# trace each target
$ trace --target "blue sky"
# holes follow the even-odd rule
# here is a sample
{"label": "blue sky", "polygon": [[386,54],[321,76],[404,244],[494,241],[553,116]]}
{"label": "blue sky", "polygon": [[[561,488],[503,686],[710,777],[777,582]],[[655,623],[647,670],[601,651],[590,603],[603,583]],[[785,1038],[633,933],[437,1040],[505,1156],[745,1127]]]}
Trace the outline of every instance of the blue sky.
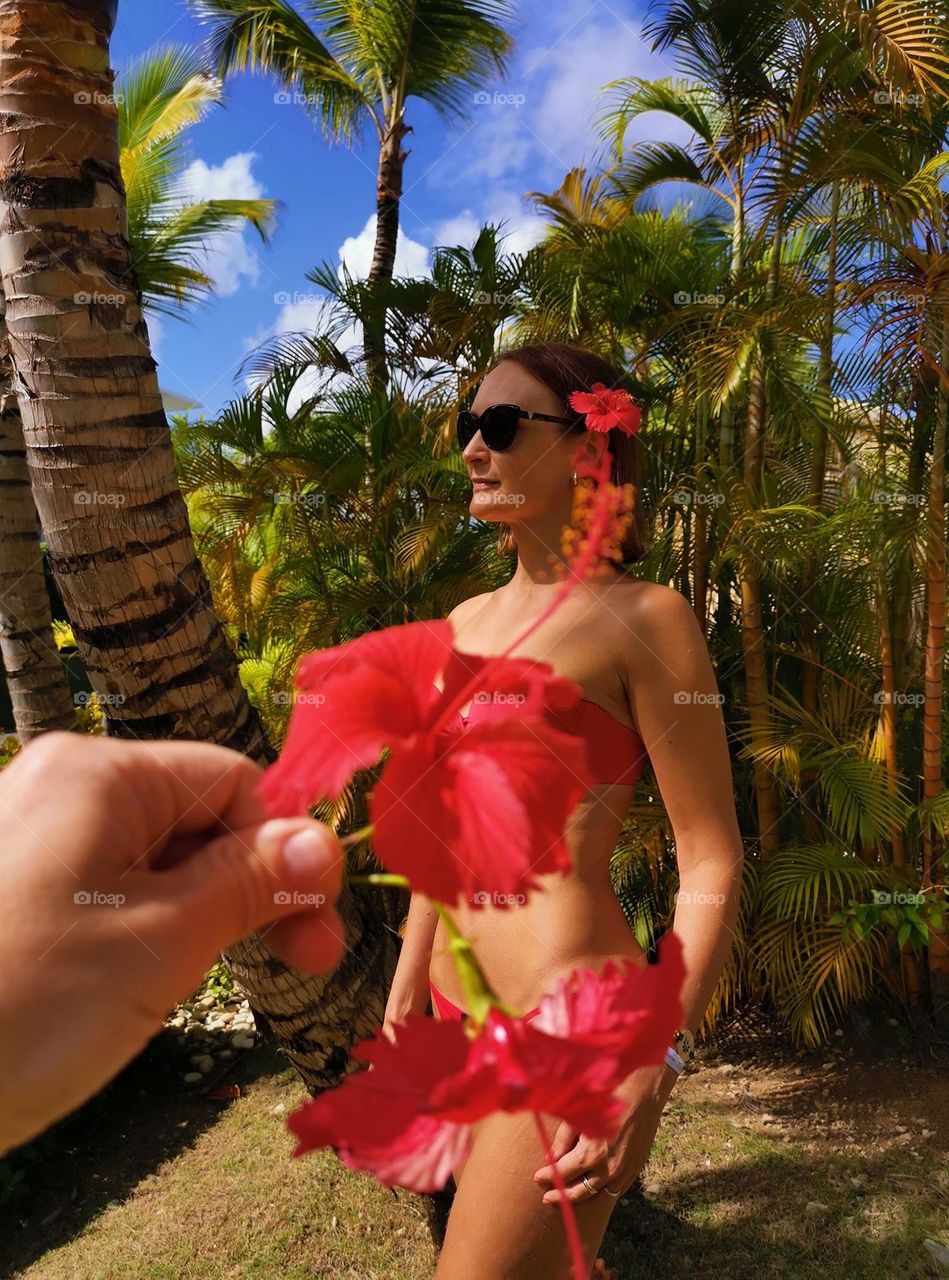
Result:
{"label": "blue sky", "polygon": [[[328,145],[297,104],[275,101],[276,84],[264,76],[242,74],[227,81],[224,103],[191,131],[189,183],[196,194],[262,196],[280,201],[272,240],[265,246],[251,230],[219,240],[212,248],[208,269],[218,283],[218,295],[188,312],[190,320],[150,316],[149,326],[163,390],[189,398],[212,414],[243,388],[236,368],[254,346],[275,332],[313,328],[319,316],[318,292],[304,274],[324,259],[364,276],[368,270],[374,231],[375,135],[368,130],[360,147]],[[505,219],[509,249],[524,249],[539,239],[543,223],[523,194],[532,190],[553,191],[574,165],[595,163],[598,143],[590,128],[597,86],[630,73],[652,77],[674,74],[670,60],[651,53],[641,30],[643,9],[621,0],[520,0],[509,25],[516,42],[507,77],[484,86],[464,117],[447,123],[422,101],[410,98],[406,118],[414,131],[408,137],[397,273],[424,274],[434,244],[471,244],[482,222]],[[112,64],[120,71],[151,48],[171,43],[200,44],[203,31],[181,0],[121,0],[112,47]],[[666,136],[661,118],[652,116],[632,136]]]}

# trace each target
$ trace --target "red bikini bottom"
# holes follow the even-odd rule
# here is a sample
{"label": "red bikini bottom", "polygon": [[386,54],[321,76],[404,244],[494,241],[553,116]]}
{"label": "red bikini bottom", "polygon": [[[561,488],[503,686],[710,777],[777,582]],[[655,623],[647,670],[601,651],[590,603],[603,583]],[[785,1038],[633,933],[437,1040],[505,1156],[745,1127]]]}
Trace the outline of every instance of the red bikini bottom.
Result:
{"label": "red bikini bottom", "polygon": [[[458,1019],[463,1019],[469,1016],[439,991],[430,980],[430,988],[434,1004],[443,1020]],[[522,1020],[526,1021],[538,1014],[540,1010],[539,1005],[522,1016]]]}

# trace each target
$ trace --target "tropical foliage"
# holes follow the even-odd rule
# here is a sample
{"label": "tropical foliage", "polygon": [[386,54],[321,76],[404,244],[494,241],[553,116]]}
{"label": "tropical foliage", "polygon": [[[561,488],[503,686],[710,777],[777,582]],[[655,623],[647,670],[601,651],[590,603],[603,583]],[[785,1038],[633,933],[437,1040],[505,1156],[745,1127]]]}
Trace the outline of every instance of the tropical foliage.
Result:
{"label": "tropical foliage", "polygon": [[[393,622],[437,616],[509,574],[492,532],[469,521],[464,470],[451,448],[450,411],[476,384],[500,344],[539,337],[582,342],[631,367],[648,413],[643,436],[651,552],[635,572],[685,592],[707,632],[730,732],[737,801],[748,854],[737,940],[706,1024],[748,997],[768,998],[801,1041],[818,1043],[852,1004],[879,990],[910,1005],[947,1000],[945,907],[946,745],[943,685],[946,557],[944,459],[949,408],[945,182],[949,32],[930,5],[678,0],[657,10],[650,33],[682,74],[656,83],[632,77],[605,86],[598,133],[608,152],[600,171],[572,170],[556,191],[531,193],[549,225],[543,242],[525,255],[506,254],[496,227],[484,227],[474,246],[440,246],[427,278],[358,282],[324,264],[310,275],[328,297],[320,331],[281,336],[251,360],[257,386],[212,422],[178,423],[174,437],[193,530],[242,662],[242,679],[273,733],[280,734],[289,708],[290,673],[299,654]],[[614,860],[617,889],[637,933],[647,945],[672,920],[676,889],[672,837],[654,782],[644,776]],[[223,62],[281,61],[284,83],[305,81],[263,30],[270,10],[232,2],[252,24],[217,41]],[[339,339],[349,324],[375,324],[383,297],[387,391]],[[688,128],[689,142],[626,142],[633,121],[658,112]],[[339,94],[318,99],[331,124],[363,98],[339,75]],[[358,789],[339,803],[337,819],[358,825]]]}

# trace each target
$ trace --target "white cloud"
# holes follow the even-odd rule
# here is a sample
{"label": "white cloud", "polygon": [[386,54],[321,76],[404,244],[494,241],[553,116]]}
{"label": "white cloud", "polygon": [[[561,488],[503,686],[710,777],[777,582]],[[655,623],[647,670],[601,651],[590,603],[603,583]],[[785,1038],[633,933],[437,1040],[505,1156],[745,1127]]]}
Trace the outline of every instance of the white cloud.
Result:
{"label": "white cloud", "polygon": [[[544,30],[545,39],[517,46],[506,79],[476,94],[464,125],[451,139],[442,159],[432,166],[426,178],[431,185],[450,186],[480,178],[496,181],[521,177],[540,190],[546,181],[553,190],[570,169],[581,164],[594,168],[603,148],[593,125],[604,104],[599,91],[609,81],[634,75],[656,79],[678,74],[671,57],[653,53],[638,18],[625,16],[598,0],[563,0],[553,7],[545,0],[526,5],[521,27],[531,32]],[[653,114],[630,129],[627,138],[689,137],[684,127]]]}
{"label": "white cloud", "polygon": [[[188,165],[182,176],[183,193],[189,202],[213,199],[258,199],[264,197],[264,188],[251,172],[252,162],[257,158],[255,152],[239,152],[228,157],[219,165],[209,165],[199,158]],[[260,277],[261,260],[251,245],[250,237],[260,240],[253,228],[237,228],[211,236],[201,257],[200,268],[214,280],[216,293],[225,296],[235,294],[244,280],[255,285]]]}
{"label": "white cloud", "polygon": [[[372,213],[357,236],[346,238],[339,250],[340,266],[345,265],[353,277],[367,279],[371,267],[376,233],[376,215]],[[426,246],[409,238],[400,228],[397,239],[394,271],[394,275],[416,277],[428,274],[428,250]]]}

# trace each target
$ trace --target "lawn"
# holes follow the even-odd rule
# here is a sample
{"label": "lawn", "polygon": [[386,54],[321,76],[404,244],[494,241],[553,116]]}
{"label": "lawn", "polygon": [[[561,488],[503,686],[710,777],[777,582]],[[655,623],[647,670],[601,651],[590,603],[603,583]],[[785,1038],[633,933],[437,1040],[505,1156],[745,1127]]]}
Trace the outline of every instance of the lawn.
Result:
{"label": "lawn", "polygon": [[[690,1276],[758,1280],[762,1274],[819,1280],[912,1280],[949,1275],[934,1253],[949,1245],[949,1098],[946,1049],[882,1024],[882,1029],[857,1015],[833,1052],[795,1053],[771,1030],[757,1023],[723,1035],[705,1053],[704,1062],[676,1085],[641,1183],[618,1205],[603,1250],[617,1280],[632,1280],[675,1267]],[[181,1280],[185,1277],[350,1280],[432,1276],[435,1254],[423,1201],[409,1192],[389,1190],[346,1168],[329,1151],[293,1161],[284,1117],[304,1098],[301,1085],[268,1043],[238,1057],[227,1079],[240,1085],[240,1097],[214,1103],[183,1082],[181,1059],[166,1032],[99,1097],[6,1163],[7,1204],[0,1212],[0,1273],[29,1280]]]}

